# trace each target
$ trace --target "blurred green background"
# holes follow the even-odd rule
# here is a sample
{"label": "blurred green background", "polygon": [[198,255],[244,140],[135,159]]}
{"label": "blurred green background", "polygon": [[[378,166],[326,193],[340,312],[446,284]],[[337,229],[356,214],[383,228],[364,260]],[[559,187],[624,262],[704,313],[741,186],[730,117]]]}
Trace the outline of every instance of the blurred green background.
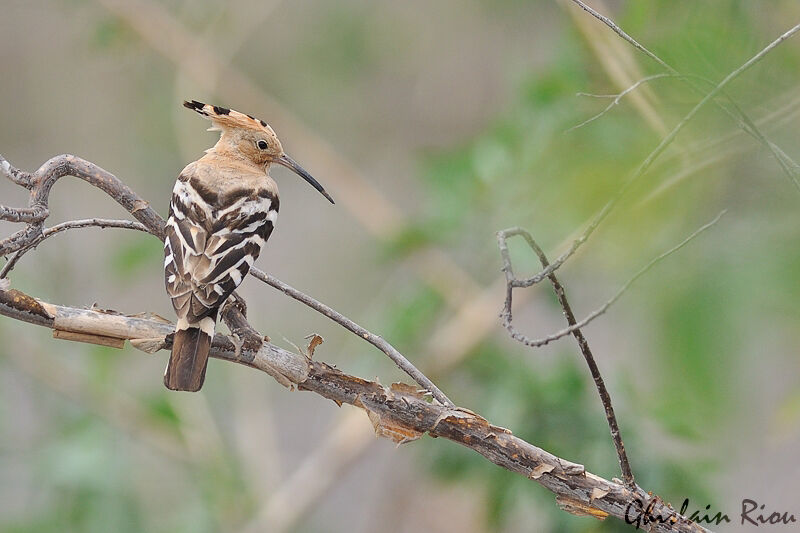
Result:
{"label": "blurred green background", "polygon": [[[182,167],[216,141],[205,123],[179,105],[192,98],[234,108],[271,122],[290,154],[315,174],[338,201],[333,208],[288,171],[276,170],[282,197],[281,218],[259,266],[384,336],[433,377],[451,398],[536,444],[608,478],[619,474],[596,390],[571,338],[531,351],[509,340],[497,319],[504,292],[494,232],[509,226],[524,226],[554,258],[699,98],[678,79],[659,79],[639,88],[601,118],[571,131],[611,102],[577,93],[614,94],[661,69],[567,1],[312,1],[4,0],[0,20],[0,154],[29,171],[60,152],[77,154],[115,173],[165,214],[173,181]],[[375,437],[364,413],[300,392],[289,392],[261,373],[213,360],[201,394],[169,394],[160,383],[167,357],[56,341],[43,329],[0,318],[0,530],[11,532],[202,532],[623,531],[624,524],[565,515],[545,489],[451,443],[427,438],[399,448]],[[715,107],[707,106],[560,273],[577,314],[582,317],[604,301],[639,268],[726,208],[722,221],[640,280],[608,313],[585,329],[611,392],[638,482],[677,506],[689,497],[695,510],[708,504],[735,517],[744,497],[780,510],[791,509],[800,486],[795,458],[800,447],[800,282],[800,195],[771,156]],[[792,0],[694,2],[590,1],[679,71],[718,81],[800,19],[800,4]],[[86,229],[54,238],[24,258],[10,276],[13,286],[53,302],[173,315],[163,290],[161,248],[156,239],[117,230]],[[242,285],[253,325],[287,348],[313,331],[326,337],[316,356],[346,371],[387,382],[405,378],[380,354],[323,317],[251,279]],[[730,86],[728,93],[790,157],[800,160],[798,127],[800,39],[786,42]],[[126,214],[100,193],[68,177],[54,188],[50,221]],[[564,327],[553,296],[542,286],[517,295],[516,325],[533,336]],[[518,274],[537,270],[533,255],[517,242],[512,249]],[[23,205],[26,191],[0,182],[2,204]],[[2,222],[3,236],[18,228]]]}

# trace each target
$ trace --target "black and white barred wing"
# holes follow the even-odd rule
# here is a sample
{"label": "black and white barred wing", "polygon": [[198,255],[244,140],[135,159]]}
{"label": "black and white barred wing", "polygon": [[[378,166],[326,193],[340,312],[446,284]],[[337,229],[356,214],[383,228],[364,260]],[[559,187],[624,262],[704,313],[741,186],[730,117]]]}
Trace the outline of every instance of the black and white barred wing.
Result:
{"label": "black and white barred wing", "polygon": [[190,176],[183,175],[175,184],[166,231],[165,256],[165,275],[166,287],[178,316],[178,329],[200,324],[206,316],[215,321],[218,309],[243,280],[272,231],[277,215],[277,202],[268,191],[245,189],[235,190],[223,195],[215,193]]}

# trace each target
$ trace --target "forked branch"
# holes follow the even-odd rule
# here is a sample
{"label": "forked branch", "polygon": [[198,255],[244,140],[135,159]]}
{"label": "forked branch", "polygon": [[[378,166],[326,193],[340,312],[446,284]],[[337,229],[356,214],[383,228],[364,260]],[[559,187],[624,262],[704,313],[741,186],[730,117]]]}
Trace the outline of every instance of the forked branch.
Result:
{"label": "forked branch", "polygon": [[[587,341],[577,324],[574,314],[567,299],[565,290],[552,271],[547,277],[551,284],[570,328],[570,332],[576,340],[583,356],[588,366],[602,403],[618,458],[625,486],[635,487],[634,476],[626,453],[619,428],[613,408],[611,398]],[[505,303],[501,316],[504,326],[508,328],[515,340],[521,340],[512,327],[512,295],[518,281],[515,277],[507,245],[507,238],[514,236],[522,236],[540,260],[542,267],[546,269],[549,265],[549,261],[543,251],[528,232],[520,228],[512,228],[498,232],[497,237],[507,283]]]}

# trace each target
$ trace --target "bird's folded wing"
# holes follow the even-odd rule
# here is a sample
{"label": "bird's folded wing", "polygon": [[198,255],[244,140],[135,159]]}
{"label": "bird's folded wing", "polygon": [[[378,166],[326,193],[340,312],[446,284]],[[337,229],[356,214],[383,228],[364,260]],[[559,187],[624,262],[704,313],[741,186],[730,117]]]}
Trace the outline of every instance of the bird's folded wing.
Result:
{"label": "bird's folded wing", "polygon": [[195,169],[191,164],[181,175],[174,187],[166,229],[165,252],[165,277],[166,287],[179,318],[193,325],[206,316],[212,316],[242,281],[271,233],[277,213],[277,203],[267,191],[239,189],[220,194],[211,191],[194,175]]}

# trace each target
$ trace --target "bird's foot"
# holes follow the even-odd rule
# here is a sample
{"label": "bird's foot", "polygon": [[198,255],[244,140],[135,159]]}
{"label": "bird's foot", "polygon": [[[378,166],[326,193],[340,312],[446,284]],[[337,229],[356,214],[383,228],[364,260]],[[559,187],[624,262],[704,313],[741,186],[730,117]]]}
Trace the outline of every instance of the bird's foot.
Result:
{"label": "bird's foot", "polygon": [[235,350],[234,355],[237,360],[241,358],[242,348],[244,344],[244,341],[237,333],[233,332],[231,336],[232,343],[234,344]]}

